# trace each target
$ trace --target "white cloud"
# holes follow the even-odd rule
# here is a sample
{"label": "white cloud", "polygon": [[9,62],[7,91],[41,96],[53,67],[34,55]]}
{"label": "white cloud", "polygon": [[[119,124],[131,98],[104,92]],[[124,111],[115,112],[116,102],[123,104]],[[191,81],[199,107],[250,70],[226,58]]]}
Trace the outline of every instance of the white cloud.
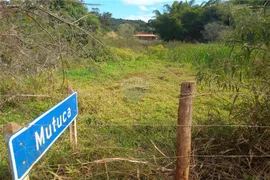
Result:
{"label": "white cloud", "polygon": [[123,3],[130,5],[142,5],[140,6],[147,5],[152,5],[157,3],[172,2],[174,1],[172,0],[122,0]]}
{"label": "white cloud", "polygon": [[131,15],[124,18],[124,19],[135,20],[142,20],[146,22],[148,22],[148,20],[153,19],[151,18],[155,15],[151,13],[152,14],[147,14],[135,15]]}
{"label": "white cloud", "polygon": [[139,8],[143,11],[149,11],[147,10],[149,9],[144,6],[139,6]]}

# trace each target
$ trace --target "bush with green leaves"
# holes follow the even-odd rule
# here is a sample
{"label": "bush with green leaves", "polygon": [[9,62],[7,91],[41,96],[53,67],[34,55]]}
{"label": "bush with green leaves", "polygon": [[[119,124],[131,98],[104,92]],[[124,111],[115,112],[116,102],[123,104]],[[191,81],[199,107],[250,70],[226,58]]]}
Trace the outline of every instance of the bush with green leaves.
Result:
{"label": "bush with green leaves", "polygon": [[204,31],[202,33],[205,40],[212,42],[216,41],[220,41],[221,39],[221,37],[222,33],[228,29],[228,26],[225,26],[224,24],[217,22],[213,22],[209,23],[205,25],[204,26]]}
{"label": "bush with green leaves", "polygon": [[243,124],[255,125],[262,126],[269,125],[270,110],[269,107],[270,98],[269,94],[270,90],[269,80],[270,76],[270,30],[270,4],[265,3],[261,8],[255,10],[251,7],[239,5],[237,6],[231,6],[231,19],[233,19],[233,30],[231,35],[226,44],[231,48],[231,53],[230,58],[221,60],[217,66],[204,67],[198,74],[198,78],[208,82],[212,82],[222,89],[231,91],[235,93],[233,100],[228,108],[230,109],[230,117],[231,121]]}
{"label": "bush with green leaves", "polygon": [[137,55],[130,49],[126,49],[118,48],[111,47],[111,50],[114,54],[119,60],[134,60]]}
{"label": "bush with green leaves", "polygon": [[201,5],[195,4],[195,0],[190,0],[192,1],[188,1],[182,2],[174,1],[172,5],[164,5],[164,11],[165,12],[161,13],[157,10],[154,11],[156,15],[155,19],[151,20],[151,25],[155,28],[155,32],[160,35],[161,39],[167,41],[171,41],[175,40],[189,42],[203,41],[203,37],[202,32],[204,29],[204,25],[212,22],[219,21],[225,24],[227,23],[227,18],[219,11],[218,6],[221,1],[215,0],[210,0],[206,2],[199,4]]}
{"label": "bush with green leaves", "polygon": [[147,52],[149,55],[158,59],[165,59],[167,56],[168,49],[163,46],[162,44],[159,44],[155,46],[150,46],[147,48]]}
{"label": "bush with green leaves", "polygon": [[[1,82],[0,87],[1,93],[5,94],[9,91],[11,93],[21,93],[28,88],[23,88],[25,78],[41,78],[45,81],[53,74],[61,72],[63,79],[60,85],[62,89],[66,82],[66,71],[72,63],[76,63],[77,59],[81,60],[83,58],[88,60],[86,66],[89,66],[90,62],[96,61],[97,62],[113,59],[113,56],[109,49],[97,38],[97,33],[92,33],[97,31],[99,27],[100,19],[92,14],[88,12],[87,8],[77,1],[65,2],[67,1],[52,1],[46,2],[32,1],[18,2],[10,1],[12,2],[1,3],[0,16],[1,23],[0,26],[0,80]],[[16,84],[9,81],[12,78],[16,79]],[[7,89],[6,83],[10,84],[12,87]],[[47,72],[47,77],[42,76]],[[10,90],[13,86],[14,92]],[[97,27],[93,26],[97,23]]]}

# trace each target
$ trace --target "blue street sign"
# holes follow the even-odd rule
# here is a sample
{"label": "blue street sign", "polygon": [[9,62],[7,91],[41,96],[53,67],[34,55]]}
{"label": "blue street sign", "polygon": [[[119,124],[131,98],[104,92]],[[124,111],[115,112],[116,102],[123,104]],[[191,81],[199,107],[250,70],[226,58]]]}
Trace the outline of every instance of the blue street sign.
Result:
{"label": "blue street sign", "polygon": [[77,116],[78,112],[77,98],[77,94],[76,92],[71,95],[55,106],[49,110],[33,121],[26,127],[21,128],[18,132],[9,137],[8,144],[11,162],[12,171],[14,180],[22,180],[29,172],[33,166],[46,152]]}

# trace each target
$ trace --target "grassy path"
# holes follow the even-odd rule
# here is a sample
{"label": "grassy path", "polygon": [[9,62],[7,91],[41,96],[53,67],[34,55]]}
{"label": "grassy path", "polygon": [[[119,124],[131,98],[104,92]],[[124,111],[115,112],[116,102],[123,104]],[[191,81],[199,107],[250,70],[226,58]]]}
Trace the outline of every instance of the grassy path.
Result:
{"label": "grassy path", "polygon": [[72,86],[78,91],[81,110],[80,112],[81,116],[89,118],[96,121],[102,122],[128,123],[132,122],[149,123],[167,123],[174,122],[177,114],[176,109],[177,109],[180,83],[185,80],[195,79],[190,72],[190,67],[176,63],[155,60],[147,61],[143,60],[141,61],[130,61],[122,62],[123,71],[118,64],[108,64],[100,70],[93,71],[89,70],[74,70],[68,72],[68,78],[71,79]]}
{"label": "grassy path", "polygon": [[[74,69],[67,72],[67,79],[74,89],[78,92],[79,100],[78,132],[79,140],[79,151],[75,154],[71,156],[72,152],[67,137],[69,132],[66,132],[34,169],[31,175],[33,179],[46,178],[53,178],[55,172],[60,175],[74,179],[104,179],[108,174],[103,173],[107,171],[111,178],[131,178],[136,175],[138,170],[142,172],[141,177],[154,177],[160,172],[155,172],[151,176],[151,171],[157,167],[172,163],[172,159],[158,159],[153,161],[153,156],[161,157],[155,149],[152,143],[156,143],[168,156],[174,156],[175,127],[158,127],[144,126],[140,127],[128,126],[112,126],[104,127],[98,125],[111,124],[146,124],[155,125],[168,124],[175,125],[177,114],[179,91],[180,83],[185,80],[190,80],[194,78],[188,65],[181,64],[174,62],[167,62],[159,60],[143,60],[125,61],[121,62],[122,70],[118,63],[101,63],[98,67]],[[19,107],[7,108],[5,112],[9,115],[3,118],[2,125],[9,121],[15,121],[21,124],[25,124],[33,119],[39,114],[47,110],[50,106],[56,102],[56,99],[34,99],[24,103],[23,107],[25,111]],[[140,160],[149,162],[148,166],[144,164],[117,161],[105,166],[96,164],[90,166],[84,165],[95,160],[113,157],[119,157],[127,159],[135,158]],[[2,135],[0,139],[1,154],[3,158],[0,165],[1,168],[0,177],[8,177],[6,152]],[[84,172],[89,168],[96,172]]]}

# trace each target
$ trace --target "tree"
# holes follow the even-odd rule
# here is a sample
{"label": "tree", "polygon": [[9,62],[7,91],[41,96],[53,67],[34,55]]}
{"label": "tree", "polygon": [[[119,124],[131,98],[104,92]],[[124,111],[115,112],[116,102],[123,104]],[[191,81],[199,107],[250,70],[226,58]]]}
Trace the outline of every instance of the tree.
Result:
{"label": "tree", "polygon": [[101,24],[103,27],[104,28],[107,30],[108,30],[112,29],[110,27],[111,23],[112,13],[106,12],[105,12],[100,16],[100,20]]}
{"label": "tree", "polygon": [[220,1],[218,0],[211,0],[201,5],[195,5],[195,0],[185,2],[181,1],[174,1],[172,5],[164,5],[164,12],[163,14],[156,10],[154,12],[156,16],[151,22],[151,25],[155,28],[155,32],[159,34],[162,39],[166,41],[175,40],[192,40],[203,41],[203,37],[202,32],[204,29],[204,25],[214,21],[224,21],[222,15],[218,10],[217,6]]}
{"label": "tree", "polygon": [[234,4],[240,4],[245,5],[243,4],[250,5],[266,5],[264,4],[269,3],[269,0],[232,0],[230,1]]}
{"label": "tree", "polygon": [[209,23],[205,25],[204,26],[204,31],[202,33],[205,40],[211,41],[211,42],[220,40],[222,32],[228,28],[228,26],[226,26],[219,22],[212,22],[210,23]]}
{"label": "tree", "polygon": [[146,23],[144,24],[140,24],[136,26],[135,32],[138,33],[153,33],[154,29],[151,25],[151,23]]}
{"label": "tree", "polygon": [[127,23],[125,24],[121,24],[118,29],[119,36],[120,35],[123,37],[127,38],[131,38],[132,36],[135,32],[135,26],[131,24],[127,24]]}
{"label": "tree", "polygon": [[67,1],[63,0],[52,0],[49,6],[50,10],[60,16],[73,22],[76,21],[79,26],[93,32],[97,32],[100,30],[100,26],[99,13],[95,12],[88,12],[88,9],[82,4],[76,0]]}

